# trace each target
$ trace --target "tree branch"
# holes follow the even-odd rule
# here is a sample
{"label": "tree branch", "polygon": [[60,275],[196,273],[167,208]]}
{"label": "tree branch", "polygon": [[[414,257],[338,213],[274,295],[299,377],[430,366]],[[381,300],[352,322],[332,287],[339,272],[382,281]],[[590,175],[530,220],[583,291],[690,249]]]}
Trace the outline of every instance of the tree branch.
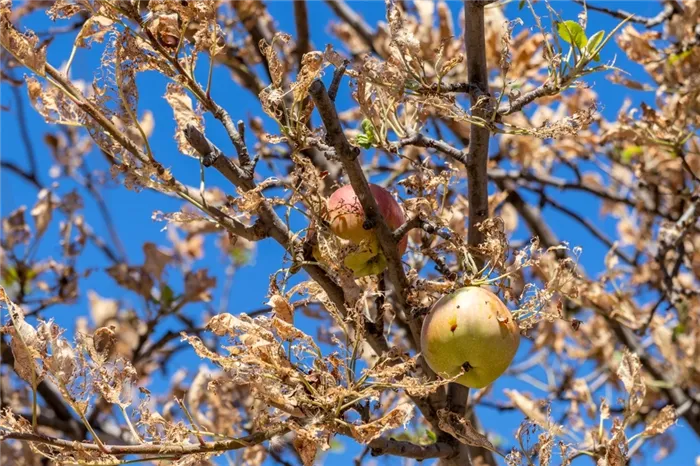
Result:
{"label": "tree branch", "polygon": [[400,140],[396,143],[396,147],[413,146],[434,149],[460,162],[466,166],[468,163],[468,156],[465,150],[460,150],[441,140],[437,140],[426,136],[421,133],[417,133]]}
{"label": "tree branch", "polygon": [[293,2],[296,31],[297,33],[295,53],[297,60],[298,67],[300,70],[303,56],[310,51],[310,44],[308,22],[308,13],[306,0],[297,0]]}
{"label": "tree branch", "polygon": [[363,18],[359,15],[342,0],[326,0],[326,3],[334,12],[338,16],[348,24],[361,38],[374,54],[379,55],[374,43],[375,34],[371,27],[365,22]]}
{"label": "tree branch", "polygon": [[[470,130],[470,137],[466,167],[468,179],[469,220],[468,231],[468,245],[477,246],[484,240],[478,225],[488,218],[488,175],[487,171],[489,140],[490,134],[488,129],[472,123]],[[478,103],[480,93],[488,94],[488,70],[486,58],[484,8],[488,2],[476,0],[465,0],[465,42],[467,58],[467,71],[469,88],[478,90],[481,92],[470,92],[472,115],[487,119],[486,111]],[[450,383],[448,387],[447,402],[449,409],[460,416],[466,416],[469,389],[457,383]],[[471,464],[471,459],[480,456],[490,464],[495,464],[493,456],[483,449],[460,444],[458,454],[452,462],[459,465]]]}
{"label": "tree branch", "polygon": [[[189,443],[163,444],[119,445],[104,445],[106,452],[114,456],[155,454],[162,455],[182,455],[217,452],[236,450],[259,444],[273,437],[286,433],[289,429],[288,427],[276,427],[263,432],[256,433],[237,439],[231,439],[193,444]],[[74,451],[78,449],[85,451],[103,451],[99,445],[92,443],[71,441],[36,433],[4,432],[0,430],[0,440],[12,439],[21,441],[45,444]]]}
{"label": "tree branch", "polygon": [[672,4],[675,2],[667,2],[660,13],[653,17],[645,17],[622,10],[616,10],[604,7],[597,6],[589,4],[583,0],[573,0],[580,5],[585,5],[586,9],[600,12],[622,20],[626,20],[630,22],[644,25],[647,28],[652,28],[661,24],[672,17],[676,12],[676,7]]}
{"label": "tree branch", "polygon": [[329,143],[333,146],[347,174],[351,184],[363,208],[367,221],[375,231],[382,251],[388,261],[388,276],[395,288],[399,304],[405,308],[408,283],[394,238],[393,233],[380,213],[377,203],[372,194],[358,158],[360,150],[356,147],[351,146],[344,134],[334,105],[320,80],[316,80],[310,87],[309,92],[321,116]]}
{"label": "tree branch", "polygon": [[[685,406],[689,407],[681,413],[692,429],[700,436],[700,404],[673,383],[648,353],[631,330],[623,326],[618,322],[601,313],[608,323],[620,341],[632,351],[638,355],[643,366],[655,379],[662,381],[671,388],[660,388],[666,397],[680,412],[680,408]],[[512,204],[525,220],[529,227],[539,238],[543,246],[548,247],[558,246],[560,242],[556,235],[547,225],[539,209],[529,205],[515,191],[511,191],[510,198],[515,200]],[[566,256],[566,252],[562,250],[556,250],[557,257],[562,258]],[[569,302],[571,308],[579,308],[577,304]]]}
{"label": "tree branch", "polygon": [[419,445],[409,442],[383,438],[379,438],[370,442],[368,445],[370,447],[372,456],[376,456],[389,455],[417,459],[419,461],[432,458],[446,458],[452,456],[456,450],[451,444],[444,442],[438,442],[428,445]]}
{"label": "tree branch", "polygon": [[24,170],[18,165],[13,162],[5,160],[1,160],[0,163],[0,167],[12,172],[24,179],[38,189],[41,190],[43,187],[38,179],[35,174],[29,172]]}

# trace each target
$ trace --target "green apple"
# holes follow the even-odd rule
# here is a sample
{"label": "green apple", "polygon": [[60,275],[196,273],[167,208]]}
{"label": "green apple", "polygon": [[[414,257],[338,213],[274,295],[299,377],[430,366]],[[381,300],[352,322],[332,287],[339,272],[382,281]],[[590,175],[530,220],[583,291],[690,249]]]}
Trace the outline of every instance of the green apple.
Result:
{"label": "green apple", "polygon": [[431,369],[438,374],[446,378],[454,377],[464,369],[465,373],[458,378],[455,382],[471,388],[482,388],[491,383],[503,374],[511,363],[519,346],[520,337],[519,328],[511,313],[502,301],[493,293],[486,289],[469,285],[441,298],[433,307],[423,323],[421,335],[422,354]]}

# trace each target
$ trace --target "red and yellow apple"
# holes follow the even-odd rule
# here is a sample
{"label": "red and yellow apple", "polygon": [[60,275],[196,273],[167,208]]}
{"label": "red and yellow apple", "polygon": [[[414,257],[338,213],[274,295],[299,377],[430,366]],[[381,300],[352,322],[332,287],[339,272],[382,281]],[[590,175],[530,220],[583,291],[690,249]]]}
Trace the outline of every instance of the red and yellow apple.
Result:
{"label": "red and yellow apple", "polygon": [[[357,250],[347,255],[344,261],[345,265],[353,271],[355,276],[359,277],[381,273],[386,268],[387,262],[379,245],[375,229],[365,229],[364,224],[366,219],[363,208],[351,185],[346,185],[335,191],[328,200],[328,218],[331,231],[337,236],[357,246]],[[380,213],[391,230],[395,230],[405,222],[405,216],[401,207],[391,194],[385,189],[377,185],[369,184],[370,190],[377,204]],[[407,248],[408,237],[404,236],[398,243],[398,252],[401,257]],[[316,250],[313,254],[318,258]]]}
{"label": "red and yellow apple", "polygon": [[511,363],[519,347],[520,335],[517,323],[504,303],[493,293],[487,289],[469,285],[443,297],[437,301],[424,321],[421,333],[422,354],[430,368],[442,377],[449,378],[456,376],[464,369],[465,373],[458,378],[455,382],[471,388],[482,388],[494,381],[504,373]]}

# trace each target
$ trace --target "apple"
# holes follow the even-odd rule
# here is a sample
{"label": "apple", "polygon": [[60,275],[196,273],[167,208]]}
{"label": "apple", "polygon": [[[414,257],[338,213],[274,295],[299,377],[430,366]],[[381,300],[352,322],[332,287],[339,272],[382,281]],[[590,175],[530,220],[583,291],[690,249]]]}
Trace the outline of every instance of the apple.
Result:
{"label": "apple", "polygon": [[467,286],[439,299],[431,309],[422,326],[421,337],[422,354],[430,368],[438,374],[446,378],[455,377],[463,368],[466,372],[455,381],[469,388],[482,388],[491,383],[503,374],[511,363],[519,347],[520,335],[517,323],[505,304],[492,291],[475,286]]}
{"label": "apple", "polygon": [[[337,236],[359,246],[359,250],[348,255],[345,260],[345,265],[352,269],[357,277],[381,273],[386,268],[387,262],[381,250],[374,229],[366,230],[364,226],[366,217],[360,201],[351,185],[346,185],[335,191],[328,200],[328,212],[331,231]],[[391,230],[395,230],[405,222],[405,215],[400,205],[386,189],[374,184],[370,184],[369,188],[377,204],[380,213]],[[398,250],[399,256],[403,255],[407,247],[408,237],[406,234],[398,243]]]}

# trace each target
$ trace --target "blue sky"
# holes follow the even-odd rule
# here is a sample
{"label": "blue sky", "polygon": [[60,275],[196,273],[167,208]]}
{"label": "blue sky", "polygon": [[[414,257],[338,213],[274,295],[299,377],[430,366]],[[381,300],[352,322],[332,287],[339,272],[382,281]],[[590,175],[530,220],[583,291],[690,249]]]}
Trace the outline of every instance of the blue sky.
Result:
{"label": "blue sky", "polygon": [[[168,212],[179,210],[180,203],[162,195],[149,192],[134,193],[114,184],[101,192],[120,232],[120,238],[132,262],[138,264],[143,258],[142,245],[145,240],[170,247],[163,224],[151,220],[153,210]],[[163,98],[166,81],[154,73],[146,73],[139,77],[140,96],[139,109],[151,109],[157,118],[151,141],[156,156],[164,165],[170,166],[179,180],[194,186],[199,184],[199,167],[197,161],[179,154],[173,136],[172,111]],[[255,260],[236,272],[228,311],[235,314],[261,308],[266,300],[269,276],[279,268],[282,250],[270,239],[258,244]],[[72,329],[77,315],[87,315],[88,306],[86,292],[90,289],[105,297],[120,299],[126,307],[140,308],[142,302],[134,295],[124,294],[103,271],[106,261],[99,251],[88,245],[89,250],[81,258],[80,269],[96,268],[95,272],[81,282],[80,299],[73,305],[53,308],[47,316],[53,317],[61,326]],[[226,68],[217,67],[213,77],[213,97],[219,104],[228,109],[234,119],[246,119],[251,115],[262,115],[257,99],[232,81]],[[583,248],[582,265],[593,275],[602,270],[602,261],[607,250],[595,238],[580,234],[579,226],[561,214],[544,210],[559,237]],[[599,74],[589,78],[603,105],[601,112],[612,120],[626,97],[636,104],[642,101],[653,103],[654,93],[635,91],[612,84]],[[3,169],[0,185],[0,209],[3,216],[23,204],[32,206],[36,198],[36,188]],[[47,185],[52,183],[47,173],[52,161],[42,137],[45,132],[55,132],[57,128],[49,127],[38,114],[30,110],[24,89],[21,94],[26,110],[26,123],[32,136],[32,145],[40,166],[40,180]],[[20,139],[18,122],[14,115],[1,112],[1,157],[26,167],[25,148]],[[515,412],[499,412],[484,408],[478,410],[485,428],[495,432],[509,446],[522,416]],[[312,43],[321,50],[327,42],[339,45],[328,33],[329,22],[335,18],[324,2],[308,2]],[[694,433],[681,422],[674,429],[677,446],[675,454],[658,464],[665,465],[691,464],[700,447]],[[601,219],[597,200],[584,194],[562,193],[556,195],[560,202],[573,206],[584,216],[601,220],[601,228],[612,236],[616,234],[614,221]],[[91,81],[102,49],[98,44],[94,50],[79,50],[72,66],[72,77]],[[267,4],[279,30],[294,33],[294,20],[291,2],[276,1]],[[220,279],[214,301],[219,301],[226,264],[209,241],[206,256],[196,267],[207,267]],[[72,37],[62,35],[49,46],[48,61],[57,67],[67,60],[72,44]],[[371,26],[385,17],[385,10],[382,1],[351,2]],[[603,52],[603,61],[611,60],[617,52],[617,66],[629,72],[635,80],[645,81],[646,77],[641,67],[628,62],[614,45]],[[605,2],[606,6],[626,9],[642,15],[652,16],[660,10],[657,2]],[[39,257],[60,257],[61,251],[56,240],[58,227],[55,221],[38,250]],[[97,233],[106,237],[107,233],[96,206],[86,194],[85,216]],[[207,136],[226,151],[232,150],[222,129],[211,117],[207,116]],[[505,376],[497,382],[493,392],[496,399],[502,399],[501,390],[508,387],[530,391],[536,396],[542,395],[531,387]],[[610,31],[618,21],[593,11],[589,18],[589,33],[602,29]],[[331,454],[326,460],[335,464],[352,464],[352,458],[361,450],[357,445],[346,444],[342,453]],[[197,368],[201,361],[190,351],[182,351],[168,372],[181,367]],[[566,19],[575,19],[581,8],[570,2],[557,2],[551,4]],[[506,8],[507,18],[523,17],[526,29],[533,26],[532,18],[526,10],[518,13],[516,1]],[[108,170],[100,153],[94,150],[85,160],[92,170]],[[0,92],[0,103],[14,109],[14,95],[3,82]],[[37,30],[46,29],[51,23],[47,18],[35,15],[27,25]],[[207,171],[207,184],[228,189],[227,183],[215,172]],[[315,335],[315,322],[302,317],[298,325],[304,330]],[[350,105],[345,81],[338,99],[341,109]],[[183,312],[191,317],[202,313],[202,306],[188,305]],[[449,2],[456,22],[462,2]],[[165,332],[173,323],[166,320],[159,324],[158,331]],[[165,380],[153,381],[154,393],[164,387]],[[515,361],[527,358],[527,347],[525,343]],[[198,70],[203,81],[207,66],[202,62]],[[73,186],[63,186],[56,190],[64,196]],[[532,375],[544,380],[544,371],[535,369]],[[521,227],[515,236],[522,238],[528,233]],[[400,464],[395,460],[378,459],[381,463]],[[650,456],[644,464],[654,463]],[[595,393],[596,399],[605,394]]]}

